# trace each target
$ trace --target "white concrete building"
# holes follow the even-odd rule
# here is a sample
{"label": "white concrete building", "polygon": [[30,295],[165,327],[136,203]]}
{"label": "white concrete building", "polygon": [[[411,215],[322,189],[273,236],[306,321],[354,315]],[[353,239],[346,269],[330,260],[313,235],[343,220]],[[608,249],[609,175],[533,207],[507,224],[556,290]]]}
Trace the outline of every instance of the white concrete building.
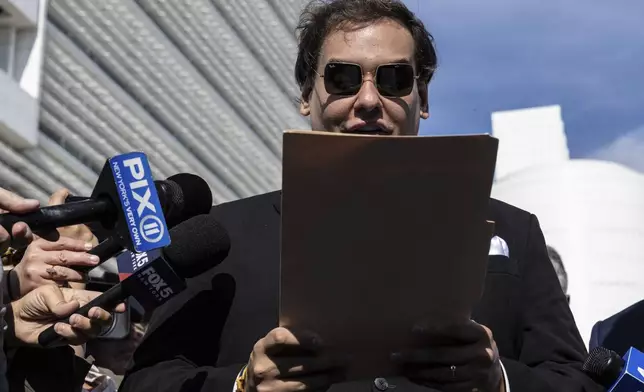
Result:
{"label": "white concrete building", "polygon": [[492,114],[493,134],[500,139],[498,164],[492,196],[536,214],[540,221],[547,243],[560,253],[568,274],[572,310],[584,340],[588,342],[592,327],[596,321],[607,317],[644,298],[644,285],[640,279],[644,274],[644,175],[615,163],[591,160],[569,159],[560,107],[554,106],[496,113]]}
{"label": "white concrete building", "polygon": [[216,203],[278,189],[281,182],[281,136],[284,129],[309,129],[308,121],[298,114],[295,101],[298,92],[292,75],[296,51],[294,28],[305,0],[268,0],[238,1],[216,0],[165,1],[157,0],[0,0],[0,167],[0,185],[44,201],[57,187],[66,186],[79,195],[88,195],[107,157],[139,149],[147,153],[156,178],[162,179],[180,172],[193,172],[208,180]]}

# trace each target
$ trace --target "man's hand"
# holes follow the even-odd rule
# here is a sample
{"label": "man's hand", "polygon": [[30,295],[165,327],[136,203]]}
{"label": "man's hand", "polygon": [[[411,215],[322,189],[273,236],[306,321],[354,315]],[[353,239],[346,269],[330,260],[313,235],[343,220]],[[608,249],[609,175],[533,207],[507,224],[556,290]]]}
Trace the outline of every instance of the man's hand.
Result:
{"label": "man's hand", "polygon": [[63,237],[59,237],[57,241],[53,242],[40,238],[31,243],[25,252],[21,262],[17,264],[14,270],[18,277],[21,297],[38,287],[49,284],[62,284],[68,282],[84,282],[85,276],[69,267],[76,266],[94,266],[98,264],[99,260],[97,256],[91,255],[85,252],[92,248],[92,244],[79,240]]}
{"label": "man's hand", "polygon": [[[10,246],[18,248],[27,246],[33,240],[33,234],[29,227],[23,222],[18,222],[11,229],[11,234],[0,225],[0,254],[4,253]],[[25,199],[0,187],[0,213],[10,212],[13,213],[26,213],[34,210],[38,208],[40,204],[37,200]]]}
{"label": "man's hand", "polygon": [[[81,224],[58,228],[57,230],[60,236],[71,238],[83,241],[87,243],[92,243],[95,247],[98,243],[98,240],[91,231],[87,225]],[[47,205],[52,206],[64,204],[66,199],[70,194],[69,190],[62,188],[51,195]]]}
{"label": "man's hand", "polygon": [[[99,243],[98,239],[89,228],[86,224],[79,224],[70,226],[61,227],[56,230],[61,237],[66,237],[83,241],[92,245],[95,246]],[[69,189],[61,188],[49,197],[48,206],[52,206],[64,204],[66,199],[70,194]],[[85,283],[75,282],[71,282],[68,286],[80,290],[85,289]]]}
{"label": "man's hand", "polygon": [[343,373],[344,367],[340,362],[323,354],[320,340],[310,333],[299,333],[295,334],[286,328],[278,328],[273,330],[255,344],[247,369],[247,380],[245,388],[245,392],[283,392],[313,390],[327,390],[332,384],[342,381],[344,377]]}
{"label": "man's hand", "polygon": [[504,392],[505,388],[498,350],[491,331],[484,326],[471,321],[464,324],[439,327],[430,326],[423,324],[416,326],[413,331],[415,340],[414,348],[393,355],[393,359],[401,368],[405,376],[416,383],[447,392],[475,391],[482,392]]}
{"label": "man's hand", "polygon": [[[112,320],[111,314],[105,310],[95,306],[88,312],[89,318],[77,314],[73,315],[70,320],[71,325],[56,321],[72,314],[79,308],[102,293],[96,292],[66,288],[60,288],[54,285],[46,285],[38,288],[11,304],[13,316],[13,329],[15,337],[23,344],[32,345],[38,345],[38,335],[55,323],[55,331],[65,339],[61,344],[81,345],[90,339],[98,335],[103,327],[110,324]],[[114,311],[121,312],[125,311],[124,304],[120,304]]]}

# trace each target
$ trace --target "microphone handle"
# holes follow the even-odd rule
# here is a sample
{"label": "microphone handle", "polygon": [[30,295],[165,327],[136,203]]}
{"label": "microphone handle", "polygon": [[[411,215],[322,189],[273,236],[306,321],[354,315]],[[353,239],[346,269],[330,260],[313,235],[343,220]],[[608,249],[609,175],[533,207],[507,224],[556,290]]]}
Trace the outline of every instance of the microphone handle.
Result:
{"label": "microphone handle", "polygon": [[61,227],[96,221],[100,221],[106,218],[113,209],[111,202],[106,199],[88,199],[90,200],[79,201],[53,206],[44,207],[32,212],[24,214],[14,214],[12,213],[0,214],[0,225],[10,233],[13,225],[19,222],[25,222],[34,231],[40,231],[49,230]]}
{"label": "microphone handle", "polygon": [[[106,310],[110,311],[120,303],[124,301],[126,296],[121,284],[117,284],[88,303],[77,310],[74,314],[78,314],[87,317],[90,309],[97,306]],[[60,342],[63,338],[55,332],[54,325],[51,326],[39,334],[38,339],[39,344],[43,347],[51,347]],[[66,319],[57,321],[69,324],[69,316]]]}
{"label": "microphone handle", "polygon": [[[100,260],[98,265],[99,265],[117,254],[125,248],[122,245],[118,243],[117,239],[112,235],[101,242],[95,247],[86,253],[98,256]],[[96,266],[74,266],[73,269],[79,272],[83,273],[87,273],[96,267]]]}

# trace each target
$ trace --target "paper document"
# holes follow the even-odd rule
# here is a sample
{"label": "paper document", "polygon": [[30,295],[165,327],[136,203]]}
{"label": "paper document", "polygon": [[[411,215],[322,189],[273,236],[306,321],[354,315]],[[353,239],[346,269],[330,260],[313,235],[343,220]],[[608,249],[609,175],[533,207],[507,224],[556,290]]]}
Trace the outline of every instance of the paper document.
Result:
{"label": "paper document", "polygon": [[486,135],[430,137],[396,137],[349,135],[304,131],[289,131],[284,134],[283,168],[280,324],[314,330],[330,348],[351,356],[351,378],[369,378],[395,375],[388,354],[408,346],[412,324],[426,318],[442,323],[467,320],[482,293],[492,230],[491,223],[486,221],[495,164],[498,140]]}

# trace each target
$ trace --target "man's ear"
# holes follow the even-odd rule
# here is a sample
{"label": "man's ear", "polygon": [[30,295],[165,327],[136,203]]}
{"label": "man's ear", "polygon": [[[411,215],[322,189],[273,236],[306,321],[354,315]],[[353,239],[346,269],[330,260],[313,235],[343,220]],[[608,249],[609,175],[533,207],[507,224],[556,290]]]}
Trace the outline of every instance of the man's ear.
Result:
{"label": "man's ear", "polygon": [[311,110],[310,107],[310,103],[311,89],[305,89],[303,90],[302,91],[302,95],[300,99],[300,114],[305,117],[310,115]]}
{"label": "man's ear", "polygon": [[428,85],[424,84],[423,84],[419,86],[418,90],[420,101],[420,118],[425,119],[429,118],[428,95]]}

